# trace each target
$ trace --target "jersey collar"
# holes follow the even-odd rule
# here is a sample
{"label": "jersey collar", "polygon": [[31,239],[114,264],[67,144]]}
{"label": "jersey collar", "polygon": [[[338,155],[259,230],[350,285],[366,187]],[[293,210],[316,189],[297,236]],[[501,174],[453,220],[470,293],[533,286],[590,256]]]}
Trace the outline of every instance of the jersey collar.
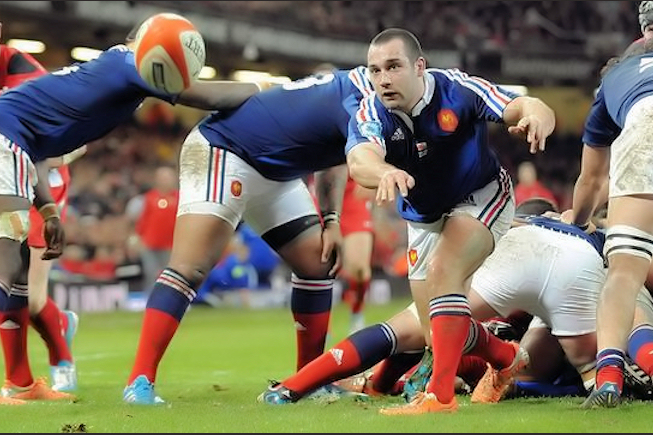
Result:
{"label": "jersey collar", "polygon": [[418,116],[422,111],[432,100],[434,94],[435,88],[435,80],[432,74],[425,71],[424,75],[424,79],[425,89],[424,94],[414,107],[411,112],[411,116],[414,117]]}

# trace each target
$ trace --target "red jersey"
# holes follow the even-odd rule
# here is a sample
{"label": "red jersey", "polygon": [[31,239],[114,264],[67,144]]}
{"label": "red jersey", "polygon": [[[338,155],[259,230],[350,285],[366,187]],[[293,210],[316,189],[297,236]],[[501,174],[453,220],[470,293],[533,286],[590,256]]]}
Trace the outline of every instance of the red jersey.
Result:
{"label": "red jersey", "polygon": [[172,248],[172,242],[179,197],[178,189],[168,193],[162,193],[155,189],[152,189],[145,193],[144,198],[143,210],[136,224],[136,231],[141,238],[142,243],[147,249],[162,250],[168,250]]}
{"label": "red jersey", "polygon": [[518,207],[525,200],[533,198],[543,198],[552,201],[557,207],[558,202],[551,190],[538,181],[536,181],[532,184],[527,186],[519,183],[514,187],[515,203]]}
{"label": "red jersey", "polygon": [[0,89],[11,88],[16,86],[28,80],[47,74],[47,70],[29,54],[21,52],[4,44],[0,44]]}

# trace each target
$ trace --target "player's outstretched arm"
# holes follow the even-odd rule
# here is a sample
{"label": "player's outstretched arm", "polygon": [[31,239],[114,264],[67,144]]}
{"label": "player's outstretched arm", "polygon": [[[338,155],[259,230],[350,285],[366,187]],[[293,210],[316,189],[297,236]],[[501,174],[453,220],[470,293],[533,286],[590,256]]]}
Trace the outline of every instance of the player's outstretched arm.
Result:
{"label": "player's outstretched arm", "polygon": [[255,83],[228,81],[198,81],[189,88],[183,91],[179,96],[176,104],[180,104],[204,110],[226,110],[238,107],[250,97],[260,91],[260,86]]}
{"label": "player's outstretched arm", "polygon": [[410,174],[391,165],[385,162],[384,158],[378,146],[372,143],[363,143],[356,146],[349,151],[347,155],[347,161],[351,177],[360,185],[367,188],[377,188],[376,200],[378,205],[395,200],[395,190],[398,189],[401,195],[406,198],[408,191],[413,188],[415,184],[415,180]]}

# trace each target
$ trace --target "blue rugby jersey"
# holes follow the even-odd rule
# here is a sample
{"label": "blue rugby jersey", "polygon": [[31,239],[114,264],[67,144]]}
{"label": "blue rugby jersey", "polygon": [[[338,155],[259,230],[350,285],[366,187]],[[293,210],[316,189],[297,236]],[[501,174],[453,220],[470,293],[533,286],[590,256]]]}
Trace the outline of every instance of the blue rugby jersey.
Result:
{"label": "blue rugby jersey", "polygon": [[623,60],[612,68],[603,79],[586,120],[582,141],[589,146],[609,146],[619,134],[624,127],[626,115],[633,105],[644,97],[653,95],[653,52],[641,55],[635,56]]}
{"label": "blue rugby jersey", "polygon": [[332,73],[312,76],[270,89],[253,96],[235,110],[214,112],[204,119],[199,125],[199,129],[212,146],[225,149],[239,156],[268,179],[283,181],[295,179],[314,172],[345,163],[345,148],[356,127],[355,114],[361,99],[373,92],[365,67],[359,67],[351,70],[339,70]]}
{"label": "blue rugby jersey", "polygon": [[117,45],[103,52],[97,59],[70,66],[29,81],[0,95],[0,133],[27,152],[33,162],[65,154],[87,143],[102,137],[121,123],[129,120],[146,97],[150,96],[174,103],[177,97],[151,88],[139,75],[136,70],[133,51],[123,45]]}
{"label": "blue rugby jersey", "polygon": [[410,116],[402,112],[387,110],[376,95],[371,95],[361,102],[357,115],[358,129],[355,133],[356,137],[348,146],[348,152],[359,143],[370,142],[377,144],[383,151],[387,162],[407,172],[415,178],[416,183],[406,198],[399,197],[397,201],[398,210],[404,219],[417,222],[434,222],[456,205],[462,202],[473,192],[485,186],[500,174],[500,162],[488,142],[487,121],[503,123],[503,112],[508,103],[518,95],[478,77],[470,76],[456,69],[427,69],[425,76],[426,91]]}

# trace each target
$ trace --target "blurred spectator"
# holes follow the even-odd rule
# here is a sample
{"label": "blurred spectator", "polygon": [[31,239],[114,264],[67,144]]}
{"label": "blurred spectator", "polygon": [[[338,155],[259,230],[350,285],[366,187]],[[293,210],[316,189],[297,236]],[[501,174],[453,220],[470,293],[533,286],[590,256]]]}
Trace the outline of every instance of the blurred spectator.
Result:
{"label": "blurred spectator", "polygon": [[531,161],[525,161],[518,165],[517,178],[517,182],[514,188],[515,200],[517,206],[527,199],[536,198],[542,198],[550,200],[558,207],[558,202],[553,192],[538,180],[537,168],[535,166]]}
{"label": "blurred spectator", "polygon": [[247,292],[253,290],[270,288],[272,275],[280,263],[279,257],[267,244],[264,240],[245,224],[241,222],[230,244],[223,259],[220,260],[210,272],[202,285],[197,292],[196,302],[203,302],[216,306],[220,299],[219,293],[225,291],[240,291],[245,301]]}
{"label": "blurred spectator", "polygon": [[139,212],[133,212],[137,217],[135,221],[135,230],[140,239],[142,247],[141,256],[143,271],[144,285],[147,289],[154,283],[168,262],[172,246],[175,220],[177,211],[179,194],[178,187],[178,178],[176,170],[169,166],[160,166],[155,170],[153,187],[145,192],[142,196]]}

